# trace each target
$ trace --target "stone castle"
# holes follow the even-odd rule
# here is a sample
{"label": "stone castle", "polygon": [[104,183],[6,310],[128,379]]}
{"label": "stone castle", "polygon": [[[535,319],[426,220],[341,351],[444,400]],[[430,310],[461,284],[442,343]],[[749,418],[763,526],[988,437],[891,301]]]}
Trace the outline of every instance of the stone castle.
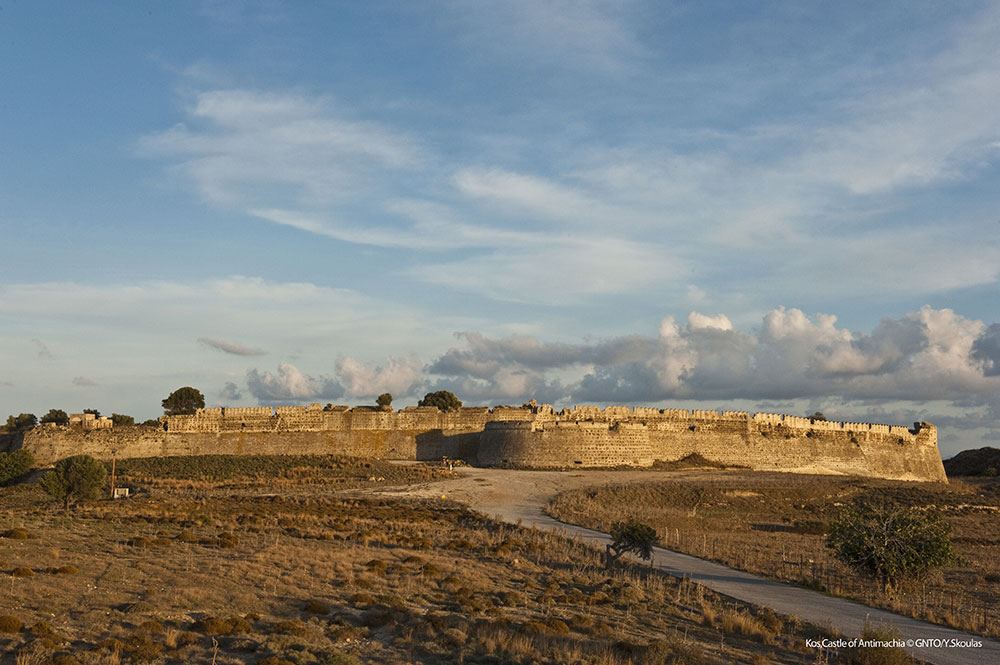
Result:
{"label": "stone castle", "polygon": [[337,454],[406,460],[461,459],[476,465],[522,468],[647,467],[658,461],[675,461],[695,453],[713,462],[759,470],[844,474],[905,480],[946,481],[937,443],[937,428],[928,423],[915,423],[913,429],[902,426],[828,421],[775,414],[726,411],[584,406],[556,411],[550,406],[531,403],[523,407],[463,408],[445,413],[434,407],[410,407],[397,411],[389,409],[309,406],[255,407],[199,409],[194,415],[161,417],[159,427],[122,427],[91,429],[54,426],[39,427],[0,444],[0,450],[21,447],[32,450],[41,465],[75,454],[86,453],[102,458],[216,454]]}

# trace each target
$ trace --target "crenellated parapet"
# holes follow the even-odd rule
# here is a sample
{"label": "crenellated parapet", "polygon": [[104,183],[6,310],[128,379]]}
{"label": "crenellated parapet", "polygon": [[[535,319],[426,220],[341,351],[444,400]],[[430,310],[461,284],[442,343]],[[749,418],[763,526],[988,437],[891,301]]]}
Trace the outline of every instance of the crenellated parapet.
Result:
{"label": "crenellated parapet", "polygon": [[398,411],[386,408],[334,406],[226,407],[198,409],[194,414],[162,417],[158,428],[138,427],[89,430],[78,427],[38,427],[26,434],[22,445],[33,450],[41,464],[83,452],[103,458],[203,454],[340,454],[397,459],[439,460],[443,457],[460,458],[482,465],[547,467],[648,466],[657,461],[673,461],[694,454],[722,464],[753,469],[846,474],[915,480],[945,480],[934,425],[916,422],[912,428],[896,425],[819,420],[783,414],[619,406],[578,406],[556,410],[551,406],[532,402],[523,406],[469,407],[443,412],[434,407],[407,407]]}

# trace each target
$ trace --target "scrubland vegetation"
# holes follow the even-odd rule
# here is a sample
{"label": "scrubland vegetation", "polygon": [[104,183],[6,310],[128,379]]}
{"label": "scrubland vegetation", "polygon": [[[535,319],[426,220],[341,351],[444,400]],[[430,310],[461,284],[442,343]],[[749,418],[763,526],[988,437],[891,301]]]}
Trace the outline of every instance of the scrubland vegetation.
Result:
{"label": "scrubland vegetation", "polygon": [[812,663],[817,656],[803,641],[819,632],[794,620],[721,598],[689,582],[665,577],[637,565],[605,570],[598,552],[561,537],[491,521],[446,500],[392,500],[338,493],[341,488],[426,481],[447,473],[440,469],[333,458],[244,458],[245,470],[226,457],[119,461],[119,480],[139,491],[133,499],[86,501],[65,510],[31,483],[0,489],[0,571],[0,651],[2,664],[202,663],[231,664],[469,663],[637,665],[667,663]]}
{"label": "scrubland vegetation", "polygon": [[[954,481],[948,484],[910,483],[826,476],[721,471],[664,482],[644,482],[565,492],[551,501],[547,510],[558,519],[605,531],[622,519],[635,518],[655,527],[666,547],[772,578],[794,582],[814,589],[848,597],[925,620],[992,637],[1000,636],[1000,483],[990,479]],[[952,528],[952,542],[959,557],[957,564],[922,579],[911,581],[889,591],[849,570],[834,558],[826,546],[826,536],[843,506],[859,499],[941,512]]]}

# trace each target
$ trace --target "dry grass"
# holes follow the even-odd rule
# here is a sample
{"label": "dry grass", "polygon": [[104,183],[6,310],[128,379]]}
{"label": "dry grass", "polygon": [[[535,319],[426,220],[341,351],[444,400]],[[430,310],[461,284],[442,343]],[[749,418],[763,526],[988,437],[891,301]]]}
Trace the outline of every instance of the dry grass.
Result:
{"label": "dry grass", "polygon": [[636,665],[659,663],[794,663],[811,661],[800,625],[721,598],[688,581],[678,581],[638,567],[605,572],[597,552],[559,536],[493,522],[450,502],[349,498],[315,484],[312,492],[275,492],[271,483],[225,482],[204,490],[162,485],[140,486],[139,497],[125,501],[100,501],[80,506],[69,514],[22,485],[0,493],[0,528],[12,527],[15,519],[39,538],[0,541],[0,558],[11,568],[22,566],[43,570],[71,567],[78,572],[13,579],[0,597],[0,612],[37,627],[44,618],[49,628],[0,634],[0,664],[53,663],[64,656],[85,665],[194,662],[234,664],[469,663]]}
{"label": "dry grass", "polygon": [[[1000,486],[996,481],[954,481],[950,484],[910,483],[840,477],[722,471],[716,476],[610,486],[565,492],[549,503],[548,512],[559,519],[606,531],[613,523],[631,516],[655,527],[667,547],[767,577],[789,581],[962,630],[995,637],[1000,636]],[[907,586],[894,594],[887,594],[873,584],[857,577],[835,560],[825,548],[825,529],[843,504],[862,496],[941,510],[953,527],[953,541],[962,561],[961,565]]]}

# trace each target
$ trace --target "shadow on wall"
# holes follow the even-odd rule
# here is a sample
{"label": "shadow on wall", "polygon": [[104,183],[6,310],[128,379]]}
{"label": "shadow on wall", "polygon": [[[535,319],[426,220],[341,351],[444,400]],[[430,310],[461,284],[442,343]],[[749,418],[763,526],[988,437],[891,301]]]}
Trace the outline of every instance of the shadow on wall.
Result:
{"label": "shadow on wall", "polygon": [[480,432],[447,433],[441,429],[434,429],[416,435],[416,460],[421,461],[438,461],[445,457],[452,459],[459,459],[475,465],[480,438]]}

